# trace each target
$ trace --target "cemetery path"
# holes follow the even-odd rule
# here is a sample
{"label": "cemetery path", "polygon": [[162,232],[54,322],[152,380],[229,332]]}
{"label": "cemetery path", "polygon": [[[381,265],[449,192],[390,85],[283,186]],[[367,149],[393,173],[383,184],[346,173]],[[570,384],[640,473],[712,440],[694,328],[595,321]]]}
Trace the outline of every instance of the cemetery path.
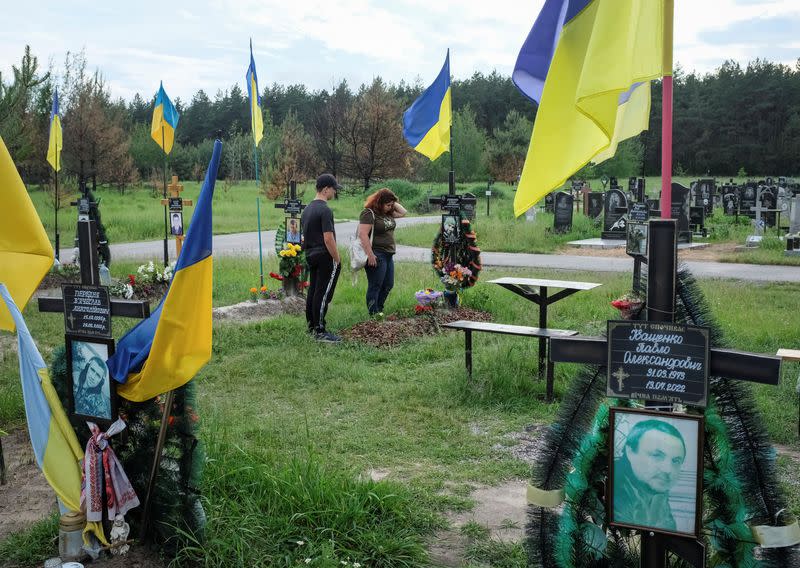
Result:
{"label": "cemetery path", "polygon": [[[630,272],[634,263],[629,257],[588,256],[573,254],[542,254],[482,252],[483,265],[496,266],[603,272]],[[800,282],[800,266],[757,265],[696,260],[684,261],[696,277],[730,279],[758,282]],[[258,257],[258,232],[247,232],[214,236],[214,253],[219,256]],[[159,259],[163,254],[163,240],[110,245],[113,259]],[[430,252],[428,248],[398,245],[396,260],[407,261],[430,262]],[[339,243],[348,243],[356,228],[355,220],[336,224]],[[398,227],[420,224],[433,224],[439,222],[439,216],[398,218]],[[275,230],[262,232],[262,247],[265,255],[274,255]],[[60,258],[71,259],[72,249],[62,249]],[[170,243],[170,255],[174,260],[174,244]]]}

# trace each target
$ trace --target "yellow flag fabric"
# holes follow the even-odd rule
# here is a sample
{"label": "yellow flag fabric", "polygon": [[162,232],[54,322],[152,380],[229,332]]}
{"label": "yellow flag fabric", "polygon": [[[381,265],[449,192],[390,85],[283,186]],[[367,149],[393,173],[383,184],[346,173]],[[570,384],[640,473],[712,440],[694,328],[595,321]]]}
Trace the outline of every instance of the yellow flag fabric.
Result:
{"label": "yellow flag fabric", "polygon": [[168,294],[165,298],[149,355],[140,372],[128,376],[127,382],[117,387],[117,392],[126,399],[138,402],[144,401],[181,386],[190,380],[205,364],[211,357],[212,343],[212,256],[175,272]]}
{"label": "yellow flag fabric", "polygon": [[[2,138],[0,136],[0,282],[5,283],[16,305],[24,308],[44,276],[53,265],[54,259],[54,252],[43,226]],[[4,303],[0,303],[0,329],[14,331],[15,324],[8,309]]]}
{"label": "yellow flag fabric", "polygon": [[47,161],[57,173],[61,168],[61,151],[63,147],[62,131],[58,98],[57,89],[54,93],[51,114]]}
{"label": "yellow flag fabric", "polygon": [[663,20],[664,0],[617,0],[613,2],[594,0],[586,3],[582,10],[564,22],[546,77],[527,155],[514,203],[515,215],[519,216],[553,190],[561,186],[576,171],[591,161],[605,159],[611,156],[618,142],[647,128],[649,112],[649,81],[663,75]]}

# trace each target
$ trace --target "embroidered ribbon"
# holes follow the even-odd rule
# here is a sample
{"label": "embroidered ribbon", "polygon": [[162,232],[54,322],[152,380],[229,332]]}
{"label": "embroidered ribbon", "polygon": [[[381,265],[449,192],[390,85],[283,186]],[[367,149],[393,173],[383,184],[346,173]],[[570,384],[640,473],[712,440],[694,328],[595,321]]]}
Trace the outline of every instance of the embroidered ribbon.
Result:
{"label": "embroidered ribbon", "polygon": [[103,496],[103,477],[105,480],[105,502],[109,519],[114,519],[117,514],[123,514],[140,504],[138,498],[118,459],[107,440],[123,430],[126,426],[122,419],[118,419],[103,433],[95,423],[86,422],[93,435],[87,442],[83,464],[83,478],[81,496],[81,507],[85,510],[87,522],[102,522]]}

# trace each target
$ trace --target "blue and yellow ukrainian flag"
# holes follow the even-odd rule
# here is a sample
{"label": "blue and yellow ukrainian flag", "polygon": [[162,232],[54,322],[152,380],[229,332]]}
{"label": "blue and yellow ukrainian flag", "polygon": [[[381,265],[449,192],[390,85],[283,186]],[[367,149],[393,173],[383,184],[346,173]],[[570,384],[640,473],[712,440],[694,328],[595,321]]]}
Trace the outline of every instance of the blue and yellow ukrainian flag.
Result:
{"label": "blue and yellow ukrainian flag", "polygon": [[[54,260],[54,252],[42,223],[1,136],[0,138],[0,208],[4,213],[0,227],[0,282],[4,283],[15,303],[24,308],[46,273],[52,268]],[[4,304],[0,302],[0,329],[14,331],[14,319]]]}
{"label": "blue and yellow ukrainian flag", "polygon": [[519,54],[512,77],[518,88],[527,96],[539,104],[531,140],[514,203],[514,214],[519,216],[550,192],[559,187],[575,172],[591,161],[598,162],[613,156],[618,142],[635,135],[648,128],[650,105],[650,81],[664,74],[662,55],[670,46],[664,46],[663,17],[665,0],[547,0]]}
{"label": "blue and yellow ukrainian flag", "polygon": [[214,145],[213,153],[184,244],[178,259],[169,289],[158,308],[146,319],[139,323],[120,339],[114,355],[107,361],[111,374],[120,384],[116,391],[127,400],[141,402],[179,387],[191,380],[210,358],[212,349],[212,200],[220,159],[222,144],[217,140]]}
{"label": "blue and yellow ukrainian flag", "polygon": [[81,475],[80,461],[84,454],[49,377],[48,369],[35,344],[16,304],[5,284],[0,283],[0,295],[16,325],[18,340],[18,354],[24,404],[30,437],[36,460],[46,479],[57,495],[62,507],[72,511],[80,511]]}
{"label": "blue and yellow ukrainian flag", "polygon": [[179,114],[175,108],[164,90],[162,81],[156,97],[154,111],[151,126],[151,136],[167,155],[171,152],[174,142],[175,131],[177,127],[179,119]]}
{"label": "blue and yellow ukrainian flag", "polygon": [[251,121],[251,128],[256,147],[263,137],[263,117],[256,70],[252,49],[252,40],[250,46],[250,65],[246,74],[246,79],[249,99],[250,103]]}
{"label": "blue and yellow ukrainian flag", "polygon": [[411,146],[418,152],[426,156],[432,161],[450,148],[450,131],[452,119],[449,56],[449,48],[444,64],[435,80],[405,112],[403,116],[403,135]]}
{"label": "blue and yellow ukrainian flag", "polygon": [[48,147],[47,160],[56,172],[60,171],[61,167],[61,153],[63,146],[62,128],[61,124],[57,88],[54,93],[50,118],[49,144]]}

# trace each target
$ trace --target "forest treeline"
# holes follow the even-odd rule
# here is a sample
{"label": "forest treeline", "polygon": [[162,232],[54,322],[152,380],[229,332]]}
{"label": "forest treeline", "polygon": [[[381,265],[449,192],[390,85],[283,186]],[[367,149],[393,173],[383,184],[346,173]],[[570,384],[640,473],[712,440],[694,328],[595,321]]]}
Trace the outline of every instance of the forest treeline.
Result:
{"label": "forest treeline", "polygon": [[[139,182],[156,184],[162,177],[163,153],[149,136],[154,94],[138,94],[130,101],[114,98],[100,70],[91,70],[84,53],[68,53],[62,66],[44,71],[28,46],[8,77],[0,76],[0,132],[27,183],[49,183],[53,174],[45,160],[53,89],[59,89],[64,141],[62,180],[76,188],[80,180],[124,189]],[[325,170],[365,188],[389,176],[437,182],[446,180],[451,158],[447,153],[432,163],[409,148],[402,136],[402,113],[422,91],[425,85],[387,82],[378,77],[368,84],[353,87],[344,80],[328,89],[312,90],[301,84],[264,86],[262,93],[265,135],[258,149],[259,176],[267,193],[280,194],[291,179],[304,181]],[[675,72],[674,166],[676,174],[745,175],[796,175],[800,170],[800,58],[793,68],[759,59],[744,66],[730,60],[711,74]],[[507,75],[476,72],[469,78],[452,82],[454,163],[458,181],[517,180],[525,157],[537,108],[519,93]],[[211,94],[201,89],[189,101],[173,100],[180,114],[175,146],[169,157],[169,168],[182,179],[201,180],[211,152],[213,138],[220,130],[226,143],[219,175],[232,182],[255,178],[254,154],[246,90],[237,84]],[[656,175],[660,174],[661,85],[654,83],[650,130],[620,146],[616,157],[580,173],[587,175]]]}

